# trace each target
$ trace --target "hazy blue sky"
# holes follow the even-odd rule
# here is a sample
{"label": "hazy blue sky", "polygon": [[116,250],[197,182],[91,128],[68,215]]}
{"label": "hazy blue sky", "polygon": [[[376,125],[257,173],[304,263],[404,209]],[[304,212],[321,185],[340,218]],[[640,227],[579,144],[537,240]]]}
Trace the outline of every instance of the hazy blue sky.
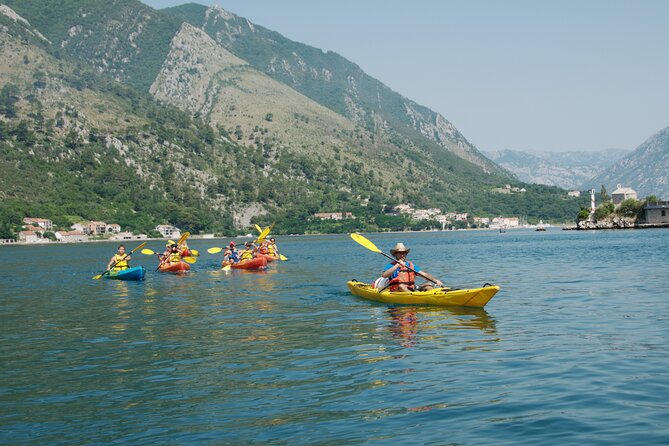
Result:
{"label": "hazy blue sky", "polygon": [[[294,40],[338,53],[359,65],[363,70],[403,95],[444,115],[480,150],[497,150],[508,148],[536,151],[593,150],[612,148],[633,149],[655,132],[669,125],[669,0],[569,0],[553,1],[531,0],[417,0],[412,2],[397,0],[339,0],[327,2],[315,0],[199,0],[200,4],[217,5]],[[158,9],[188,2],[180,0],[142,0]]]}

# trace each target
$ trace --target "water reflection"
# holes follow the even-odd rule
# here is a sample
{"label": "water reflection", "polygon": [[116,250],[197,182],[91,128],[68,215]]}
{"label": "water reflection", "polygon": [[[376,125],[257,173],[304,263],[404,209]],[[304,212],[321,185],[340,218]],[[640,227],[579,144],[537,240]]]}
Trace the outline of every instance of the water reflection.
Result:
{"label": "water reflection", "polygon": [[486,334],[496,334],[495,320],[483,308],[450,307],[446,308],[430,307],[416,307],[397,306],[388,308],[386,312],[389,317],[388,330],[401,346],[406,348],[415,346],[422,340],[428,340],[445,337],[445,333],[438,331],[442,330],[477,329]]}
{"label": "water reflection", "polygon": [[418,332],[418,325],[417,308],[396,307],[390,307],[387,311],[390,316],[390,320],[389,329],[395,339],[397,339],[402,347],[413,347],[416,343],[415,339]]}

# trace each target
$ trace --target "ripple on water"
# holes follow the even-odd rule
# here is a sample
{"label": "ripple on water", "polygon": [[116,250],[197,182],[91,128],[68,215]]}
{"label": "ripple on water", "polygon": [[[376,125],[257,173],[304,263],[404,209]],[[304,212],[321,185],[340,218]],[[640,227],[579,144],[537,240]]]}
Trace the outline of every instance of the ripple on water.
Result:
{"label": "ripple on water", "polygon": [[[1,443],[118,443],[443,444],[665,444],[669,435],[666,362],[669,333],[666,292],[666,262],[669,234],[665,231],[575,233],[555,231],[474,232],[452,232],[423,234],[374,234],[369,237],[384,250],[400,240],[411,247],[417,263],[454,286],[499,282],[503,288],[484,310],[456,308],[391,307],[352,297],[344,287],[347,279],[369,280],[377,277],[385,261],[342,236],[285,238],[281,247],[292,260],[275,264],[262,274],[222,273],[214,257],[202,256],[189,276],[155,274],[148,258],[132,259],[150,269],[145,282],[132,284],[92,279],[113,250],[112,244],[4,248],[15,261],[5,266],[0,281],[3,322],[0,326],[0,396]],[[192,247],[204,253],[210,244],[195,240]],[[60,258],[73,259],[66,266],[54,260]]]}

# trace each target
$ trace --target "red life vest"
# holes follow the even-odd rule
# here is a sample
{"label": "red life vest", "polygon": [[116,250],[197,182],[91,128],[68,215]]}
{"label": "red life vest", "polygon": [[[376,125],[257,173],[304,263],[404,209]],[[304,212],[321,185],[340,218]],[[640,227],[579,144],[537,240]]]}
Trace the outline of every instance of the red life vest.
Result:
{"label": "red life vest", "polygon": [[415,272],[409,269],[410,268],[414,269],[414,264],[408,261],[404,261],[406,266],[400,268],[397,272],[397,277],[390,279],[390,285],[389,290],[392,292],[398,290],[398,285],[403,284],[407,285],[408,288],[411,289],[415,288]]}

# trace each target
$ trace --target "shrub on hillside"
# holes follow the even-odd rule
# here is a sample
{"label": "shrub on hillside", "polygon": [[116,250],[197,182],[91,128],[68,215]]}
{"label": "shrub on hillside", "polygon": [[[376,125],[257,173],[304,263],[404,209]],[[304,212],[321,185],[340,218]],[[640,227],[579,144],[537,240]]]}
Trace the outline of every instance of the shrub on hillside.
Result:
{"label": "shrub on hillside", "polygon": [[616,212],[618,215],[626,217],[633,217],[639,219],[643,214],[643,210],[644,202],[631,198],[623,201],[619,206]]}
{"label": "shrub on hillside", "polygon": [[596,222],[604,219],[615,211],[615,205],[611,201],[607,201],[596,208],[594,216]]}

